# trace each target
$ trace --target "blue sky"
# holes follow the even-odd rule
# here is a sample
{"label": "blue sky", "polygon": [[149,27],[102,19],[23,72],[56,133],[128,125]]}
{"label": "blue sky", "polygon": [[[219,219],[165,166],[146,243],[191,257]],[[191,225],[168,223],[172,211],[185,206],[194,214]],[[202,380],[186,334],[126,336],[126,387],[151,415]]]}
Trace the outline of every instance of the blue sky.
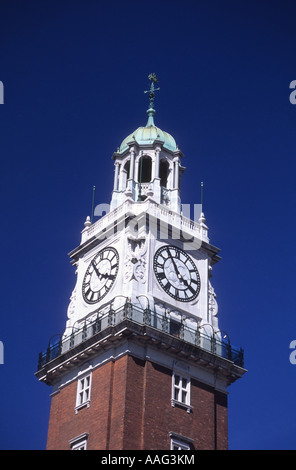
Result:
{"label": "blue sky", "polygon": [[222,260],[214,268],[212,280],[218,299],[220,328],[227,331],[234,346],[244,347],[247,375],[229,387],[229,449],[296,449],[296,411],[294,395],[296,367],[289,362],[289,343],[296,338],[295,291],[295,257],[293,246],[295,234],[296,106],[289,102],[289,83],[296,78],[295,55],[295,3],[291,1],[166,0],[145,2],[133,0],[19,1],[0,2],[0,79],[4,85],[4,105],[0,105],[1,207],[2,231],[1,281],[2,291],[0,338],[4,345],[4,364],[0,366],[0,449],[45,449],[51,390],[34,377],[39,351],[45,347],[50,337],[64,328],[67,308],[76,277],[67,254],[79,244],[84,221],[91,211],[92,187],[96,185],[96,204],[110,201],[113,179],[112,155],[124,138],[139,126],[146,124],[148,73],[155,72],[159,79],[160,90],[155,101],[157,126],[173,135],[184,155],[185,172],[182,183],[182,203],[200,203],[200,182],[204,181],[204,208],[211,242],[221,249]]}

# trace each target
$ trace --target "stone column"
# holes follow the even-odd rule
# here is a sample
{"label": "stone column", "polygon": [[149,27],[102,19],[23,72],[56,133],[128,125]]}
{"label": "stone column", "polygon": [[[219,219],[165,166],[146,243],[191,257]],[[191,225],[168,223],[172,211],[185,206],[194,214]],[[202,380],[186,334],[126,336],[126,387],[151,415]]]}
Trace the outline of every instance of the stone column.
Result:
{"label": "stone column", "polygon": [[175,189],[179,189],[179,160],[177,159],[178,160],[174,160],[174,187]]}
{"label": "stone column", "polygon": [[119,167],[119,163],[117,162],[115,162],[115,166],[114,183],[114,190],[118,190],[118,181]]}
{"label": "stone column", "polygon": [[159,159],[160,149],[161,148],[157,147],[155,153],[155,178],[159,178]]}
{"label": "stone column", "polygon": [[134,148],[131,149],[130,166],[130,172],[129,179],[135,180],[134,179],[134,175],[135,159],[135,153]]}

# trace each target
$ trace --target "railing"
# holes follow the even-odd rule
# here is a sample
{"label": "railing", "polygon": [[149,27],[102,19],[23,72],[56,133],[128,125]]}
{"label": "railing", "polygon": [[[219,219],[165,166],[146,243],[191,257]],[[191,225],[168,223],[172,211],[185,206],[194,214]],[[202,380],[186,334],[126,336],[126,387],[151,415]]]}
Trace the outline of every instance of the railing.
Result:
{"label": "railing", "polygon": [[84,325],[78,329],[73,327],[71,334],[67,335],[63,333],[52,338],[49,343],[47,350],[39,353],[38,370],[54,359],[79,345],[99,332],[111,327],[118,325],[127,319],[135,324],[146,325],[169,336],[178,338],[189,344],[193,345],[227,359],[240,367],[244,367],[244,357],[243,350],[231,346],[228,336],[218,331],[211,335],[202,332],[200,327],[193,328],[187,325],[185,321],[177,321],[168,316],[159,314],[149,308],[143,309],[126,301],[125,304],[116,310],[113,309],[111,303],[108,313],[102,314],[98,311],[95,319],[91,321],[85,321]]}
{"label": "railing", "polygon": [[[183,215],[176,212],[164,205],[158,204],[152,200],[148,199],[143,203],[139,203],[128,200],[121,205],[105,215],[83,231],[83,242],[93,236],[100,237],[102,232],[110,225],[117,223],[123,216],[131,211],[136,216],[144,212],[155,218],[160,218],[164,224],[172,224],[182,230],[187,231],[192,235],[198,237],[202,236],[203,234],[201,225],[197,222],[191,220]],[[147,191],[150,183],[145,184],[145,191]]]}

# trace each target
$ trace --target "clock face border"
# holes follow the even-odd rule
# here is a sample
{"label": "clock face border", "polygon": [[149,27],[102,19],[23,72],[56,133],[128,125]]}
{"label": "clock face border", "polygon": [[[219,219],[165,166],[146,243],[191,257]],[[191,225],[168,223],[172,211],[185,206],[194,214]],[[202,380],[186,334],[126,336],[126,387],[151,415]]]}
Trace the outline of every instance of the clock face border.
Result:
{"label": "clock face border", "polygon": [[[200,293],[201,283],[199,272],[192,258],[183,250],[173,245],[164,245],[157,249],[154,256],[153,267],[155,276],[161,288],[170,296],[176,300],[182,302],[190,302],[196,299]],[[165,273],[165,265],[169,259],[173,267],[172,271],[174,271],[175,282],[172,282],[168,277],[168,271]],[[186,288],[180,288],[176,287],[176,283],[183,284],[188,286]],[[168,256],[164,257],[160,253],[166,252]],[[178,273],[181,281],[177,281]],[[158,258],[163,258],[161,263]],[[188,280],[188,272],[190,276]],[[175,252],[174,257],[172,252]],[[182,279],[182,272],[184,277]]]}
{"label": "clock face border", "polygon": [[[108,294],[110,290],[113,286],[117,276],[119,268],[119,255],[116,249],[112,247],[106,247],[99,251],[94,257],[89,264],[85,273],[82,284],[82,294],[84,301],[88,304],[95,304],[99,302]],[[94,291],[90,286],[92,277],[92,275],[102,260],[108,260],[111,265],[110,274],[100,273],[106,280],[98,291]],[[104,252],[111,252],[115,255],[109,259],[108,256],[104,257]],[[86,280],[89,275],[88,282]],[[102,294],[99,293],[103,290]],[[113,264],[110,262],[113,261]]]}

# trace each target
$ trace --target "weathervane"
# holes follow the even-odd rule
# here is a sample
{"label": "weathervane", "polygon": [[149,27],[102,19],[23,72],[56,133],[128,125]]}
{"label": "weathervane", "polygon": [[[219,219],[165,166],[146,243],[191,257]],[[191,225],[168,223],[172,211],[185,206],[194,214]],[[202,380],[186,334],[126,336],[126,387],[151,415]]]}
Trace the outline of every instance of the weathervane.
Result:
{"label": "weathervane", "polygon": [[148,77],[148,78],[151,82],[150,90],[144,91],[144,93],[149,93],[150,107],[152,109],[154,108],[154,104],[155,92],[156,91],[160,90],[160,88],[154,88],[154,83],[157,83],[158,81],[157,77],[155,73],[151,73]]}

